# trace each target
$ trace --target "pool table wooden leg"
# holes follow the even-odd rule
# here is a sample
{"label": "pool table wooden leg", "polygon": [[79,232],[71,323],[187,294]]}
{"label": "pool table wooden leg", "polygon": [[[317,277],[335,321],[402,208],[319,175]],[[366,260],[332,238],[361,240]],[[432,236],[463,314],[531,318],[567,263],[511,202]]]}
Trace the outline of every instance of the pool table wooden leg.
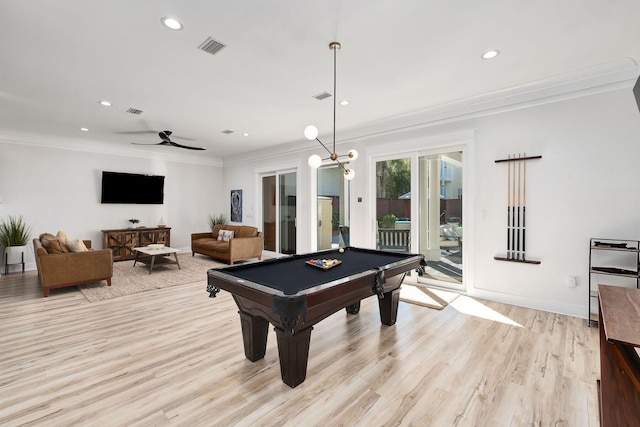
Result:
{"label": "pool table wooden leg", "polygon": [[269,322],[263,318],[251,315],[242,311],[239,311],[243,340],[245,354],[246,358],[254,362],[265,357],[267,339]]}
{"label": "pool table wooden leg", "polygon": [[307,364],[308,358],[311,332],[313,327],[302,330],[292,335],[287,334],[282,329],[275,327],[277,339],[282,381],[286,384],[293,388],[302,383],[306,377]]}
{"label": "pool table wooden leg", "polygon": [[400,292],[399,288],[383,294],[385,295],[383,299],[378,298],[380,313],[381,322],[386,325],[392,326],[396,323],[399,302]]}

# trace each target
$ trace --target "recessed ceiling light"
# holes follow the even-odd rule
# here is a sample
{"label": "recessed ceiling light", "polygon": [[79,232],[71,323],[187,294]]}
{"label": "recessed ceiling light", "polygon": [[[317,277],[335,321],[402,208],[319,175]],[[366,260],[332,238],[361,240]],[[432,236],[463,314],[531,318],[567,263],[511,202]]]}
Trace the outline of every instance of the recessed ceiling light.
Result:
{"label": "recessed ceiling light", "polygon": [[340,105],[345,106],[350,104],[351,103],[347,100],[342,100],[341,102],[340,100]]}
{"label": "recessed ceiling light", "polygon": [[184,27],[183,26],[179,21],[174,18],[168,17],[164,17],[161,19],[161,23],[166,27],[173,30],[180,30]]}
{"label": "recessed ceiling light", "polygon": [[104,106],[112,106],[112,104],[108,101],[104,100],[100,100],[102,101],[99,101],[99,105],[100,104]]}
{"label": "recessed ceiling light", "polygon": [[87,132],[89,131],[89,129],[85,127],[82,127],[78,129],[85,132]]}
{"label": "recessed ceiling light", "polygon": [[248,133],[243,133],[243,136],[247,137],[251,135]]}
{"label": "recessed ceiling light", "polygon": [[488,50],[481,55],[482,59],[490,59],[494,58],[500,54],[500,51],[498,50]]}

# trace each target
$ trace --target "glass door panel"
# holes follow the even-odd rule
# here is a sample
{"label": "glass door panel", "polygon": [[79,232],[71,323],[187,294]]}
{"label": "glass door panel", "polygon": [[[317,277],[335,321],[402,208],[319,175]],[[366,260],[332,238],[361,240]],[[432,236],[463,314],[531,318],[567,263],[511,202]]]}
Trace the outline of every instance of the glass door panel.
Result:
{"label": "glass door panel", "polygon": [[418,252],[424,254],[427,262],[424,273],[420,278],[446,282],[453,285],[461,285],[463,273],[462,267],[463,227],[462,202],[462,152],[449,153],[423,156],[418,157],[418,202],[419,221],[418,225],[419,237]]}
{"label": "glass door panel", "polygon": [[264,250],[285,254],[296,254],[296,215],[297,177],[296,172],[276,172],[272,175],[266,175],[262,177],[262,214],[264,241]]}
{"label": "glass door panel", "polygon": [[377,249],[400,252],[411,252],[411,243],[410,239],[412,222],[411,217],[411,158],[402,158],[380,161],[376,161],[376,217],[377,221],[376,234],[376,243]]}
{"label": "glass door panel", "polygon": [[317,250],[329,249],[332,247],[349,245],[349,181],[345,180],[343,171],[338,165],[327,165],[322,167],[318,168],[317,175]]}
{"label": "glass door panel", "polygon": [[264,176],[262,179],[262,193],[263,197],[262,208],[263,223],[264,243],[264,249],[270,251],[276,252],[276,175]]}
{"label": "glass door panel", "polygon": [[280,248],[279,252],[283,254],[296,254],[296,173],[292,172],[279,175],[279,212],[280,226],[279,230],[280,242]]}

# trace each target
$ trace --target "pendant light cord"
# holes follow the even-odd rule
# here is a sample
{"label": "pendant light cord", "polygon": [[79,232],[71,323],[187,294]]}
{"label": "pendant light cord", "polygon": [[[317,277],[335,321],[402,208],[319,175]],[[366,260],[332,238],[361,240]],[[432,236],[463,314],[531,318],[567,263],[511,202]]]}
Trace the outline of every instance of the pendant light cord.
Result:
{"label": "pendant light cord", "polygon": [[333,106],[333,153],[336,154],[336,98],[337,100],[336,91],[336,70],[337,46],[333,46],[334,56],[334,75]]}

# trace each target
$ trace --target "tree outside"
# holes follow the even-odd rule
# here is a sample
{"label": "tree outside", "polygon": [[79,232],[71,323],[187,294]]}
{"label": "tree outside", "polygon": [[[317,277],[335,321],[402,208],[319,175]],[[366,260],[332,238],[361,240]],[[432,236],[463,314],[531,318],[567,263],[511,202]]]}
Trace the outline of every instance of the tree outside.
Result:
{"label": "tree outside", "polygon": [[409,157],[404,159],[398,159],[376,162],[376,175],[378,182],[377,189],[377,198],[397,198],[409,192],[411,188],[411,162]]}

